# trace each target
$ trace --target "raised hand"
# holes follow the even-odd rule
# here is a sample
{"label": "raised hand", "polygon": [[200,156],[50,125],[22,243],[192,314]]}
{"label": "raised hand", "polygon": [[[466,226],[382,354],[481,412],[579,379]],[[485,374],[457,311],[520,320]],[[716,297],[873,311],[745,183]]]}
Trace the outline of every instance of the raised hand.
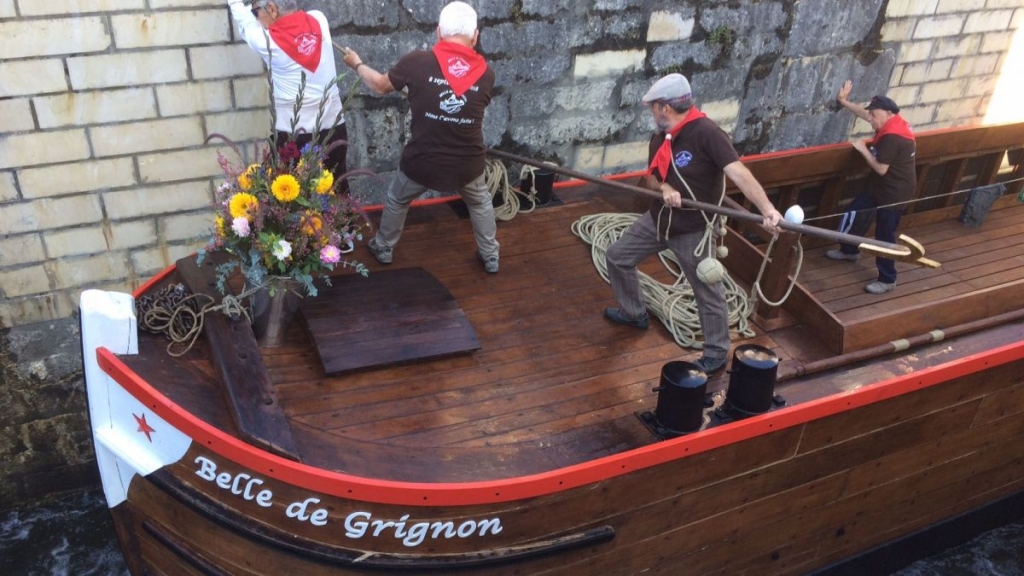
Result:
{"label": "raised hand", "polygon": [[847,101],[849,95],[852,90],[852,81],[848,79],[840,89],[837,96],[837,100],[841,103]]}

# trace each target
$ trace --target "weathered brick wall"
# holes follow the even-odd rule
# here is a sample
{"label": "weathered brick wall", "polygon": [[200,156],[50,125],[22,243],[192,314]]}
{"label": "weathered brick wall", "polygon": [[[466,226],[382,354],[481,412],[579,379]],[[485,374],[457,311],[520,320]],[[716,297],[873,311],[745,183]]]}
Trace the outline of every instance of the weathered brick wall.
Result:
{"label": "weathered brick wall", "polygon": [[[224,0],[0,0],[0,328],[7,328],[0,343],[0,405],[16,407],[0,415],[0,508],[40,486],[38,473],[60,461],[73,468],[86,458],[81,382],[68,367],[77,365],[73,311],[82,288],[129,289],[202,244],[210,226],[208,207],[220,176],[216,153],[234,154],[220,143],[202,144],[210,134],[221,133],[242,144],[246,155],[269,128],[268,97],[260,59],[236,41]],[[981,122],[1011,40],[1024,18],[1024,0],[766,0],[740,3],[726,0],[472,0],[482,19],[481,47],[498,74],[498,90],[485,124],[486,143],[600,174],[642,166],[651,124],[638,99],[655,77],[676,70],[690,77],[698,104],[732,134],[739,150],[750,153],[842,141],[869,128],[835,107],[835,92],[848,77],[855,81],[854,99],[888,91],[919,130]],[[368,63],[384,71],[405,52],[432,45],[440,0],[303,0],[302,5],[327,13],[336,42],[356,48]],[[349,105],[350,166],[371,167],[384,177],[354,182],[354,189],[371,201],[377,201],[408,136],[407,105],[401,97],[375,98],[360,89]],[[82,474],[67,474],[69,485]]]}

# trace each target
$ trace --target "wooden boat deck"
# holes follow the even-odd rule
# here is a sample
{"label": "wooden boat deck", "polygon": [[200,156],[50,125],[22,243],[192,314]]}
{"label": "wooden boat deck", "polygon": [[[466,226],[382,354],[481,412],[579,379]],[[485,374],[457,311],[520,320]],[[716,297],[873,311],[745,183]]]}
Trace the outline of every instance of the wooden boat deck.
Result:
{"label": "wooden boat deck", "polygon": [[934,269],[898,262],[898,290],[882,295],[873,295],[863,292],[863,286],[877,278],[877,271],[873,257],[863,258],[855,263],[829,261],[822,256],[827,247],[808,251],[800,282],[845,323],[854,323],[863,319],[898,312],[912,305],[938,301],[974,292],[994,289],[1024,280],[1024,204],[1017,203],[991,213],[980,228],[972,229],[952,220],[918,226],[904,231],[927,246],[927,256],[942,263],[942,268]]}
{"label": "wooden boat deck", "polygon": [[[629,198],[587,189],[572,193],[564,205],[547,207],[498,226],[502,248],[501,273],[488,276],[477,263],[470,225],[445,204],[414,210],[391,269],[419,265],[447,286],[475,327],[482,349],[473,353],[325,377],[307,336],[296,322],[286,347],[263,350],[264,360],[303,463],[362,476],[407,481],[481,481],[549,471],[658,442],[634,414],[654,409],[661,366],[668,361],[699,358],[699,351],[680,349],[660,323],[645,331],[614,325],[602,318],[603,307],[614,304],[612,293],[591,264],[590,248],[568,230],[572,222],[583,215],[629,210]],[[874,278],[874,259],[836,263],[823,258],[824,247],[808,249],[800,281],[846,324],[893,314],[911,305],[937,301],[953,307],[957,299],[1021,283],[1024,258],[1024,205],[1006,203],[975,230],[950,220],[904,230],[927,246],[928,256],[943,262],[943,269],[931,270],[902,265],[899,289],[881,297],[864,294],[862,285]],[[179,362],[161,353],[165,340],[143,334],[139,356],[123,358],[126,363],[165,394],[221,429],[237,433],[203,340]],[[791,402],[803,402],[939,363],[1019,337],[1019,327],[964,337],[953,350],[945,342],[897,357],[782,383],[777,390]],[[835,354],[806,326],[793,324],[734,343],[753,342],[772,348],[786,362],[814,362]],[[709,382],[709,391],[725,389],[729,377],[722,372]],[[361,248],[354,254],[374,271],[384,270]],[[655,272],[656,262],[644,266]]]}

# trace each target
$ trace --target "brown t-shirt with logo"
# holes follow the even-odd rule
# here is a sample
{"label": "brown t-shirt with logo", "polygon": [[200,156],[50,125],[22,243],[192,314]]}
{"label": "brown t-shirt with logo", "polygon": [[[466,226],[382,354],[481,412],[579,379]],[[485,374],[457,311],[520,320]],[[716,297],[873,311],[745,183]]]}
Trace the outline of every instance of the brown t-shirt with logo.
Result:
{"label": "brown t-shirt with logo", "polygon": [[[676,169],[669,168],[668,184],[680,192],[684,200],[694,199],[704,203],[719,204],[724,176],[724,167],[738,160],[738,156],[727,134],[710,119],[705,117],[690,122],[683,127],[672,143],[673,159]],[[699,210],[691,209],[663,209],[663,201],[654,200],[650,212],[656,224],[660,221],[660,233],[672,235],[703,231],[706,223]],[[665,132],[659,132],[652,137],[649,147],[649,161],[653,159],[665,136]],[[680,176],[686,181],[693,193],[692,198],[682,182]],[[671,226],[669,229],[669,212],[671,212]]]}
{"label": "brown t-shirt with logo", "polygon": [[893,134],[889,134],[882,137],[876,145],[870,148],[876,160],[881,164],[890,166],[885,175],[880,175],[872,170],[866,184],[875,201],[882,205],[908,201],[913,198],[916,187],[916,175],[915,160],[916,146],[914,141]]}
{"label": "brown t-shirt with logo", "polygon": [[449,86],[433,53],[426,51],[416,51],[406,55],[387,73],[393,87],[397,90],[407,88],[411,111],[411,139],[405,146],[400,163],[401,170],[412,180],[424,186],[442,192],[453,192],[481,175],[485,168],[485,149],[482,127],[485,110],[491,99],[496,76],[489,67],[481,78],[461,97],[456,97]]}

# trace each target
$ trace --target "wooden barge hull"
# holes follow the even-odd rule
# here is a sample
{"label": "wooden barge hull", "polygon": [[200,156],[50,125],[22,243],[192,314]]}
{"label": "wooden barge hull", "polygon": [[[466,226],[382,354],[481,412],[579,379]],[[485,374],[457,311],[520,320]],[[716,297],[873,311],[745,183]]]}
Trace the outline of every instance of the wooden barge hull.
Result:
{"label": "wooden barge hull", "polygon": [[[798,244],[806,252],[799,281],[782,307],[758,306],[754,334],[733,341],[768,346],[781,357],[779,390],[791,404],[751,418],[721,422],[682,437],[660,441],[635,417],[653,406],[651,391],[664,363],[700,355],[680,349],[660,326],[643,332],[605,322],[598,312],[612,296],[591,266],[589,248],[568,232],[570,223],[593,213],[630,211],[629,199],[574,187],[560,204],[503,225],[502,274],[488,276],[479,269],[468,224],[445,205],[411,213],[399,258],[422,267],[457,301],[479,337],[479,351],[453,358],[405,360],[334,376],[316,362],[309,338],[293,329],[294,342],[276,351],[260,350],[247,324],[218,315],[207,317],[205,338],[181,360],[168,356],[159,337],[137,334],[131,295],[96,291],[83,293],[81,312],[86,385],[99,469],[122,549],[133,574],[552,574],[804,574],[1024,490],[1024,312],[1024,208],[1017,200],[1024,178],[1024,123],[918,134],[918,199],[902,222],[946,267],[936,271],[900,265],[900,287],[883,298],[862,293],[875,273],[872,261],[829,263],[820,240],[782,235],[760,282],[767,300],[781,299],[791,283]],[[826,228],[861,187],[865,166],[848,144],[744,158],[777,206],[801,205]],[[731,275],[751,287],[764,257],[765,231],[742,224],[726,237]],[[956,221],[962,190],[995,183],[1007,184],[985,226],[970,231]],[[210,289],[193,259],[185,259],[138,290],[138,298],[182,280],[195,292]],[[370,329],[350,335],[353,350],[390,344]],[[370,262],[371,278],[407,288],[398,277]],[[721,374],[708,382],[708,393],[725,390]]]}
{"label": "wooden barge hull", "polygon": [[130,314],[103,303],[98,318],[83,298],[85,349],[96,348],[95,358],[87,358],[89,402],[101,472],[120,540],[133,574],[276,574],[300,571],[311,574],[419,573],[514,574],[799,574],[831,563],[1021,490],[1024,485],[1024,417],[1024,328],[1017,326],[1017,342],[910,374],[868,384],[852,392],[812,401],[582,464],[535,475],[475,483],[414,483],[376,480],[310,467],[246,444],[191,415],[133,373],[116,355],[131,352]]}

